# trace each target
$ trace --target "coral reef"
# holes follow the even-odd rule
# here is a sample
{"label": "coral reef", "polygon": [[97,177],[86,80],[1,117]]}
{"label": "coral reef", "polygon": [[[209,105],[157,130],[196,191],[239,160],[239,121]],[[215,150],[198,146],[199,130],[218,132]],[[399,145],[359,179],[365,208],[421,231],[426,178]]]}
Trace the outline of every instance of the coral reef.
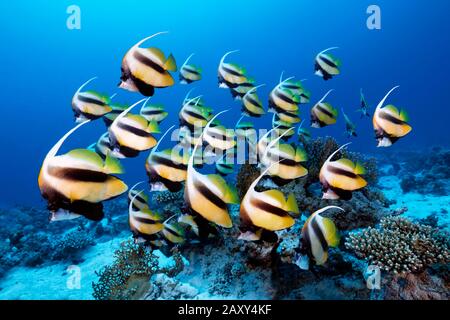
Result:
{"label": "coral reef", "polygon": [[394,276],[387,277],[383,280],[384,292],[384,299],[391,300],[448,300],[450,298],[449,283],[441,278],[426,271],[419,274],[410,273],[394,275]]}
{"label": "coral reef", "polygon": [[359,258],[367,259],[369,263],[374,264],[387,271],[392,271],[395,273],[409,272],[416,273],[424,271],[426,267],[430,266],[436,263],[441,263],[446,264],[450,262],[449,245],[448,236],[427,225],[422,225],[401,217],[387,217],[382,219],[379,228],[369,228],[362,231],[350,234],[345,244],[346,248],[354,251]]}
{"label": "coral reef", "polygon": [[165,204],[171,202],[182,200],[184,196],[184,190],[181,190],[177,192],[164,191],[156,193],[155,193],[153,197],[155,201],[161,204]]}
{"label": "coral reef", "polygon": [[129,240],[122,243],[121,248],[115,252],[113,264],[105,267],[97,273],[99,277],[99,281],[93,284],[93,297],[98,300],[121,300],[140,299],[148,292],[151,287],[151,276],[161,273],[167,274],[171,278],[181,271],[184,265],[178,252],[176,250],[173,255],[175,262],[175,266],[160,268],[158,258],[149,248],[139,244],[135,244],[133,240]]}

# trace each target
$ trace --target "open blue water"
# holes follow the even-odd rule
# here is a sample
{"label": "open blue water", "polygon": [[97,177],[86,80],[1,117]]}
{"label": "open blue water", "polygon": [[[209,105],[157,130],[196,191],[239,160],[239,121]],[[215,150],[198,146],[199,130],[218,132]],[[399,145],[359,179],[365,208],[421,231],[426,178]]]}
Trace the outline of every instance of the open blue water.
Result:
{"label": "open blue water", "polygon": [[[111,94],[117,93],[116,101],[132,103],[142,98],[138,93],[129,93],[118,88],[121,60],[128,48],[141,39],[159,31],[170,30],[169,35],[158,37],[151,44],[173,53],[179,66],[192,51],[196,53],[192,61],[204,69],[203,81],[188,86],[178,85],[157,91],[151,101],[165,104],[171,115],[163,122],[162,129],[178,122],[179,105],[189,88],[194,87],[216,111],[232,107],[223,123],[233,125],[239,116],[240,103],[232,99],[228,91],[217,88],[217,66],[221,56],[228,50],[241,49],[229,60],[245,66],[258,83],[267,83],[258,91],[261,98],[266,104],[268,92],[277,83],[282,70],[287,76],[294,75],[299,79],[307,78],[306,87],[312,91],[311,103],[301,107],[301,116],[309,122],[309,108],[330,88],[336,89],[329,100],[339,110],[342,106],[357,124],[359,136],[350,149],[373,153],[378,152],[370,119],[361,119],[355,111],[359,104],[359,91],[362,87],[372,109],[391,87],[398,84],[402,87],[390,97],[390,102],[409,111],[413,132],[392,147],[397,150],[422,148],[436,144],[449,145],[448,108],[450,29],[447,19],[450,6],[449,1],[393,1],[381,0],[335,1],[331,0],[271,1],[96,1],[78,0],[64,1],[22,1],[0,2],[0,34],[2,66],[0,84],[2,95],[1,156],[2,180],[1,205],[42,204],[37,185],[38,170],[48,149],[66,132],[74,126],[71,104],[72,95],[83,82],[94,76],[99,76],[92,88]],[[327,82],[313,75],[314,57],[318,52],[333,45],[341,48],[334,53],[343,61],[342,74]],[[84,147],[94,142],[105,129],[102,120],[85,126],[69,139],[64,148]],[[127,170],[126,181],[130,183],[145,178],[144,155],[124,161]],[[382,30],[369,30],[366,26],[366,8],[373,3],[379,5],[382,13]],[[77,4],[81,10],[81,30],[69,30],[66,26],[67,6]],[[336,125],[314,131],[314,135],[334,135],[342,144],[348,140],[343,134],[344,124],[342,116]],[[270,127],[270,114],[257,122],[259,127]]]}

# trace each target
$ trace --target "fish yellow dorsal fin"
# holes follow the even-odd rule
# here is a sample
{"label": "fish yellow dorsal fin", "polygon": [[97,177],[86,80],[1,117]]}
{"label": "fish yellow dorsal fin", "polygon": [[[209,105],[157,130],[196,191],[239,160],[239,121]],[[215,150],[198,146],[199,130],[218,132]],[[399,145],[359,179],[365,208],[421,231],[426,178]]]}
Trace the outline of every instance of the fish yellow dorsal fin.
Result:
{"label": "fish yellow dorsal fin", "polygon": [[163,66],[164,69],[170,71],[176,71],[177,69],[177,67],[175,59],[171,53],[168,58],[165,62]]}
{"label": "fish yellow dorsal fin", "polygon": [[113,157],[108,153],[106,156],[104,163],[104,172],[108,174],[119,174],[124,173],[124,171],[123,167],[118,159]]}
{"label": "fish yellow dorsal fin", "polygon": [[297,146],[295,154],[295,161],[298,162],[303,162],[308,160],[308,158],[307,154],[305,150],[298,146]]}
{"label": "fish yellow dorsal fin", "polygon": [[365,168],[363,167],[361,163],[357,162],[355,166],[354,173],[357,174],[362,175],[360,174],[365,174],[366,172]]}
{"label": "fish yellow dorsal fin", "polygon": [[400,114],[400,119],[405,122],[408,122],[409,121],[409,117],[407,113],[404,109],[401,109]]}
{"label": "fish yellow dorsal fin", "polygon": [[158,48],[154,47],[151,47],[147,49],[149,51],[155,56],[162,62],[165,62],[166,60],[164,53]]}
{"label": "fish yellow dorsal fin", "polygon": [[393,105],[391,104],[386,106],[382,109],[389,111],[390,114],[397,116],[399,116],[399,112],[397,108]]}
{"label": "fish yellow dorsal fin", "polygon": [[340,164],[352,170],[353,171],[354,171],[355,165],[352,161],[346,158],[342,158],[340,159],[335,161],[335,162]]}
{"label": "fish yellow dorsal fin", "polygon": [[333,247],[337,247],[339,245],[340,241],[340,236],[338,230],[335,225],[333,221],[330,218],[322,217],[322,223],[325,230],[324,235],[327,242],[329,246]]}
{"label": "fish yellow dorsal fin", "polygon": [[232,204],[238,204],[239,200],[236,189],[233,187],[229,186],[226,182],[223,177],[217,174],[210,174],[206,176],[208,180],[216,186],[222,192],[223,196],[223,200],[225,203]]}
{"label": "fish yellow dorsal fin", "polygon": [[125,117],[128,119],[133,121],[139,124],[142,128],[146,128],[148,124],[147,120],[143,117],[139,115],[135,114],[127,114]]}
{"label": "fish yellow dorsal fin", "polygon": [[67,155],[74,158],[83,160],[93,165],[99,169],[103,169],[103,161],[101,157],[94,151],[87,149],[74,149],[67,153]]}
{"label": "fish yellow dorsal fin", "polygon": [[283,208],[286,202],[284,196],[284,195],[281,191],[274,189],[270,189],[272,190],[267,190],[260,193],[264,194],[267,197],[275,199],[278,203],[280,203]]}
{"label": "fish yellow dorsal fin", "polygon": [[297,214],[299,214],[299,210],[298,206],[294,193],[290,193],[286,201],[286,206],[285,210],[292,213]]}

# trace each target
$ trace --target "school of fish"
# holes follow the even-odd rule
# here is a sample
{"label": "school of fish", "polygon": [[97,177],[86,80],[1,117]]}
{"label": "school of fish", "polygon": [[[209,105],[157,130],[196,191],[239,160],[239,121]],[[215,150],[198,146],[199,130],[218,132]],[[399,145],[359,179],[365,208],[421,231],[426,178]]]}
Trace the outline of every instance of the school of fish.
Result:
{"label": "school of fish", "polygon": [[[300,105],[310,103],[311,93],[303,85],[304,80],[297,81],[294,77],[283,78],[282,72],[278,83],[269,93],[266,110],[257,90],[266,84],[257,84],[242,66],[227,61],[239,50],[229,51],[223,55],[218,66],[218,86],[229,90],[232,97],[240,102],[240,117],[234,128],[227,128],[219,122],[229,109],[215,114],[200,95],[191,98],[192,90],[187,93],[178,112],[179,126],[173,125],[160,135],[159,125],[169,115],[163,104],[154,104],[150,100],[157,90],[175,85],[174,74],[178,68],[173,54],[166,55],[160,48],[143,46],[150,40],[168,32],[159,32],[136,43],[125,53],[122,61],[119,87],[146,97],[130,105],[124,105],[113,102],[115,95],[109,96],[87,88],[95,83],[95,76],[82,84],[73,96],[71,104],[76,126],[67,132],[50,150],[43,161],[37,181],[43,198],[47,201],[51,222],[84,217],[97,222],[103,218],[103,203],[128,192],[130,230],[136,242],[143,243],[154,248],[169,247],[215,235],[222,228],[231,228],[233,224],[228,205],[240,205],[239,241],[277,241],[276,231],[292,227],[300,213],[294,193],[285,194],[277,188],[309,174],[304,164],[308,157],[302,146],[311,140],[311,131],[305,127],[299,116]],[[339,207],[330,205],[311,214],[302,227],[296,265],[307,270],[312,262],[319,266],[327,262],[328,248],[339,245],[339,233],[332,220],[321,215],[326,210],[343,210]],[[323,189],[323,200],[350,200],[353,192],[368,185],[364,177],[365,170],[361,164],[336,155],[349,144],[345,144],[330,155],[321,168],[319,176]],[[388,147],[412,131],[406,111],[384,102],[399,87],[393,87],[375,107],[373,115],[374,132],[379,147]],[[224,177],[236,171],[236,151],[240,142],[255,153],[261,174],[253,181],[241,201],[234,186],[230,185]],[[64,154],[57,154],[65,141],[82,126],[102,118],[106,128],[98,140],[85,148],[74,149]],[[166,216],[151,209],[149,192],[176,192],[184,189],[186,208],[184,214]],[[310,109],[310,127],[319,128],[336,124],[339,111],[329,102],[331,89]],[[129,188],[119,175],[125,173],[120,159],[135,157],[144,151],[149,153],[144,165],[149,182],[141,181]],[[341,73],[341,62],[329,52],[339,48],[334,47],[321,51],[315,58],[314,69],[316,75],[328,81]],[[202,79],[202,69],[191,62],[195,54],[190,54],[179,69],[179,84],[188,85]],[[251,118],[261,117],[272,112],[272,128],[259,139]],[[341,109],[345,122],[345,132],[348,137],[357,137],[356,127],[347,114]],[[175,134],[178,143],[171,148],[161,150],[160,144],[166,136]],[[359,111],[362,117],[369,116],[369,106],[361,89]],[[204,174],[198,169],[212,163],[216,173]],[[263,191],[258,191],[257,185],[264,179],[273,183]],[[297,133],[299,144],[287,142]],[[139,105],[141,111],[132,113]]]}

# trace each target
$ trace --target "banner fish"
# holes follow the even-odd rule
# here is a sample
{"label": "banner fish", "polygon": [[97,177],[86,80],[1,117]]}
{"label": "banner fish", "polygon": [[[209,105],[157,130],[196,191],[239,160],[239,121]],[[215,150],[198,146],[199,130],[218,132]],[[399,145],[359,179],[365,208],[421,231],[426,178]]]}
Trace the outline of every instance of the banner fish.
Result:
{"label": "banner fish", "polygon": [[333,90],[329,90],[322,98],[311,110],[311,127],[315,128],[319,128],[336,123],[337,119],[338,113],[336,109],[332,107],[332,105],[326,102],[323,102],[326,98]]}
{"label": "banner fish", "polygon": [[289,228],[293,226],[295,222],[290,214],[299,214],[298,206],[294,194],[290,193],[287,199],[281,191],[273,189],[259,192],[254,189],[264,175],[266,175],[271,169],[271,167],[278,164],[274,162],[271,166],[261,173],[259,177],[253,181],[246,193],[240,205],[241,233],[238,239],[249,241],[268,240],[273,241],[276,236],[273,232]]}
{"label": "banner fish", "polygon": [[344,117],[346,127],[345,132],[348,138],[349,137],[357,137],[356,128],[356,126],[350,119],[344,111],[342,107],[341,110],[341,111]]}
{"label": "banner fish", "polygon": [[145,96],[153,96],[154,92],[154,88],[162,88],[174,85],[174,80],[169,71],[177,71],[177,66],[174,58],[171,53],[167,59],[163,52],[159,49],[155,47],[145,48],[140,47],[144,42],[154,37],[168,32],[159,32],[140,41],[127,51],[122,61],[120,82],[118,87],[134,92],[139,92]]}
{"label": "banner fish", "polygon": [[98,77],[94,77],[85,82],[83,85],[81,85],[74,95],[72,99],[72,109],[74,113],[76,123],[83,122],[87,120],[94,120],[100,118],[111,111],[113,109],[109,106],[110,102],[110,98],[106,96],[94,91],[89,91],[81,92],[82,88]]}
{"label": "banner fish", "polygon": [[364,96],[362,89],[360,89],[360,108],[356,110],[361,113],[361,118],[365,116],[370,117],[370,115],[368,112],[369,107]]}
{"label": "banner fish", "polygon": [[298,248],[299,253],[297,255],[296,265],[304,270],[308,270],[310,266],[310,260],[314,261],[316,265],[324,265],[328,258],[328,247],[338,247],[340,240],[340,235],[334,223],[330,218],[322,217],[320,214],[330,209],[336,209],[344,211],[342,208],[335,206],[328,206],[314,212],[307,220],[304,225],[301,232],[301,242],[299,250]]}
{"label": "banner fish", "polygon": [[378,142],[378,147],[389,147],[399,139],[407,135],[413,128],[408,123],[409,119],[405,110],[398,110],[395,106],[391,105],[383,106],[386,99],[398,86],[396,86],[387,93],[377,106],[373,116],[373,124],[375,132],[375,136]]}
{"label": "banner fish", "polygon": [[150,153],[146,161],[145,167],[148,175],[151,188],[152,191],[163,191],[168,190],[171,192],[175,192],[181,190],[182,186],[182,182],[186,180],[187,170],[187,164],[188,158],[185,156],[181,156],[179,152],[174,148],[157,152],[156,150],[163,139],[175,126],[171,126],[164,134]]}
{"label": "banner fish", "polygon": [[265,112],[264,108],[261,101],[257,95],[256,90],[261,87],[265,85],[263,84],[252,88],[245,93],[242,99],[242,113],[245,115],[252,117],[261,117]]}
{"label": "banner fish", "polygon": [[91,220],[101,220],[103,217],[103,210],[102,201],[108,200],[116,197],[127,191],[127,186],[124,182],[113,175],[123,173],[123,169],[119,161],[107,154],[105,161],[98,154],[93,151],[85,149],[75,149],[63,155],[56,155],[62,145],[67,138],[80,127],[90,121],[87,121],[79,124],[64,135],[50,150],[47,154],[41,167],[38,179],[38,184],[43,198],[47,200],[49,209],[51,213],[51,221],[55,221],[75,218],[82,215]]}
{"label": "banner fish", "polygon": [[94,151],[98,154],[104,159],[105,159],[108,154],[112,152],[112,147],[109,138],[109,133],[105,132],[99,139],[96,143],[91,144],[88,148],[90,150]]}
{"label": "banner fish", "polygon": [[141,192],[137,192],[132,199],[129,204],[129,223],[130,229],[136,242],[148,242],[151,244],[159,244],[159,238],[157,233],[163,230],[164,226],[162,222],[162,217],[159,213],[151,211],[148,207],[137,210],[133,208],[133,203],[135,203],[136,198],[140,196]]}
{"label": "banner fish", "polygon": [[168,112],[166,112],[163,105],[159,104],[157,104],[147,105],[148,100],[146,100],[141,108],[140,113],[140,115],[150,122],[155,121],[159,124],[160,123],[168,116]]}
{"label": "banner fish", "polygon": [[367,182],[359,175],[365,174],[365,170],[360,163],[354,164],[351,160],[344,158],[335,161],[331,161],[334,155],[351,143],[347,143],[332,153],[325,162],[322,167],[319,174],[320,181],[322,184],[324,192],[322,198],[334,200],[339,199],[348,200],[352,198],[352,191],[360,189],[366,186]]}
{"label": "banner fish", "polygon": [[143,189],[138,190],[135,188],[139,185],[144,183],[144,181],[142,181],[137,183],[131,188],[130,189],[128,193],[128,206],[131,203],[133,210],[135,210],[148,209],[149,207],[148,202],[149,204],[149,198],[147,194],[146,195]]}
{"label": "banner fish", "polygon": [[199,81],[201,78],[202,69],[192,64],[187,64],[190,59],[194,54],[193,52],[185,61],[181,67],[180,70],[179,75],[179,79],[181,84],[189,84],[195,81]]}
{"label": "banner fish", "polygon": [[[213,174],[204,175],[198,172],[194,167],[194,156],[203,138],[203,133],[195,146],[189,159],[184,197],[186,203],[193,212],[201,216],[207,220],[223,227],[228,228],[232,227],[232,221],[228,211],[227,204],[237,204],[239,201],[235,188],[228,185],[221,175]],[[207,130],[213,120],[225,111],[220,112],[210,120],[203,131]]]}
{"label": "banner fish", "polygon": [[113,155],[118,158],[135,157],[142,151],[148,150],[155,146],[157,142],[151,133],[159,133],[159,128],[157,122],[155,121],[148,122],[146,119],[139,115],[132,114],[128,114],[133,108],[146,99],[142,99],[123,111],[113,122],[109,128],[110,141],[113,148]]}
{"label": "banner fish", "polygon": [[327,49],[326,49],[321,52],[316,56],[315,61],[315,74],[321,77],[325,80],[329,80],[335,76],[340,74],[341,62],[332,55],[326,52],[331,50],[338,49],[338,47],[332,47]]}

